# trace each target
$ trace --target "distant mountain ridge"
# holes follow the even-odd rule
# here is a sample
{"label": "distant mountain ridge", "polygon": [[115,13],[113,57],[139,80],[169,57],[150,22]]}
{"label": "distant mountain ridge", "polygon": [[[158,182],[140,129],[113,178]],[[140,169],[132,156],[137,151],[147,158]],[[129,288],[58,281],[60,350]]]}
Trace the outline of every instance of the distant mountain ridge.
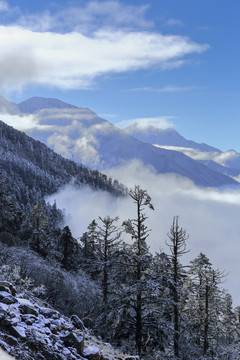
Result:
{"label": "distant mountain ridge", "polygon": [[[101,118],[90,109],[80,108],[63,102],[57,99],[50,99],[37,97],[33,97],[15,105],[19,110],[19,114],[30,114],[34,117],[36,124],[25,131],[34,138],[43,142],[55,151],[63,156],[76,162],[101,171],[114,167],[123,165],[130,161],[137,159],[141,161],[145,166],[150,166],[158,173],[173,173],[190,179],[197,185],[219,187],[229,185],[237,185],[238,183],[230,177],[216,171],[194,160],[180,152],[155,147],[144,139],[140,140],[109,122]],[[186,140],[178,133],[173,131],[162,134],[170,143],[170,138],[175,140],[179,144],[196,144],[196,143]],[[199,144],[200,149],[219,151],[219,150],[203,144]],[[159,136],[159,131],[154,136]],[[1,101],[0,103],[0,113],[1,111]]]}
{"label": "distant mountain ridge", "polygon": [[153,126],[149,126],[148,128],[144,128],[140,126],[135,122],[124,129],[125,132],[130,135],[135,137],[140,140],[147,143],[154,144],[158,144],[172,146],[184,147],[197,149],[201,151],[211,151],[222,152],[218,149],[213,147],[206,144],[200,144],[195,142],[191,140],[187,140],[182,136],[173,128],[169,128],[165,130],[160,129]]}

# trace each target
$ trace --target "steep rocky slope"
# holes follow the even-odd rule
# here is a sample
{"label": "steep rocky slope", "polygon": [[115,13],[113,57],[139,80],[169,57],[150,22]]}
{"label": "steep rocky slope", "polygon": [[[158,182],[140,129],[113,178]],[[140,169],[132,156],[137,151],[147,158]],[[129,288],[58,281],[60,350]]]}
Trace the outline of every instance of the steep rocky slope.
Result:
{"label": "steep rocky slope", "polygon": [[128,356],[115,349],[109,344],[102,341],[93,336],[89,330],[85,328],[83,323],[76,315],[72,315],[70,319],[64,316],[44,302],[31,295],[27,298],[17,293],[13,285],[6,281],[0,281],[0,347],[8,353],[12,355],[17,360],[85,360],[124,360],[137,359],[137,357]]}

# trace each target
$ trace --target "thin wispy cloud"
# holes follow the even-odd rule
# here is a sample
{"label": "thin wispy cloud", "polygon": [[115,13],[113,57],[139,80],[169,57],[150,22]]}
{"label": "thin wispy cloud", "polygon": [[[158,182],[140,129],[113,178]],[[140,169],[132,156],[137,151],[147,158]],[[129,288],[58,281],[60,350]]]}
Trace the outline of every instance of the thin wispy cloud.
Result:
{"label": "thin wispy cloud", "polygon": [[202,26],[197,28],[199,29],[197,30],[206,31],[208,31],[206,32],[213,30],[213,28],[209,26]]}
{"label": "thin wispy cloud", "polygon": [[165,24],[169,26],[182,26],[184,25],[182,21],[177,19],[172,18],[168,20],[167,20]]}
{"label": "thin wispy cloud", "polygon": [[8,9],[8,3],[4,0],[0,0],[0,11],[7,11]]}
{"label": "thin wispy cloud", "polygon": [[198,90],[203,88],[202,87],[194,86],[180,86],[172,85],[168,85],[161,88],[146,87],[134,88],[127,91],[136,92],[149,92],[164,93],[168,93],[185,92]]}
{"label": "thin wispy cloud", "polygon": [[76,6],[60,7],[52,9],[50,6],[48,10],[41,13],[30,14],[24,15],[23,13],[17,21],[17,24],[35,31],[51,31],[65,33],[75,31],[85,33],[93,32],[100,28],[112,28],[125,27],[130,29],[138,27],[139,28],[149,28],[154,25],[152,21],[146,20],[146,13],[149,7],[148,5],[136,6],[123,4],[118,1],[104,1],[100,2],[96,1],[89,1],[85,6],[78,5]]}

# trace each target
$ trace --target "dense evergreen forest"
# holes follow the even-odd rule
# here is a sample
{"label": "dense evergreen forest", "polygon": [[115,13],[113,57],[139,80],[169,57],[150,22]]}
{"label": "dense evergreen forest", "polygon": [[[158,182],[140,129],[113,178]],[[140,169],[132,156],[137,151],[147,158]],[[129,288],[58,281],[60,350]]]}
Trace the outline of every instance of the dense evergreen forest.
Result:
{"label": "dense evergreen forest", "polygon": [[[67,316],[74,314],[80,317],[86,326],[94,330],[95,334],[126,352],[139,355],[141,359],[180,359],[184,360],[203,359],[224,359],[235,360],[239,359],[240,307],[233,309],[231,296],[222,287],[226,275],[218,269],[214,269],[207,255],[201,253],[186,266],[182,266],[182,257],[188,250],[188,235],[186,230],[181,228],[179,217],[174,215],[169,231],[167,244],[169,251],[152,254],[149,247],[151,243],[151,232],[148,226],[148,219],[145,213],[147,208],[154,210],[154,205],[147,191],[136,186],[128,192],[129,202],[134,202],[136,210],[132,219],[127,219],[120,224],[119,219],[101,214],[89,224],[86,232],[77,239],[73,237],[69,228],[64,222],[63,215],[56,205],[47,204],[43,197],[53,193],[66,184],[72,182],[79,187],[88,185],[100,190],[109,191],[115,196],[126,196],[127,190],[124,186],[96,171],[89,170],[59,156],[42,144],[0,122],[0,155],[0,274],[15,282],[25,279],[23,286],[37,288],[38,296],[48,300],[53,306]],[[130,240],[126,242],[123,240],[125,233]]]}

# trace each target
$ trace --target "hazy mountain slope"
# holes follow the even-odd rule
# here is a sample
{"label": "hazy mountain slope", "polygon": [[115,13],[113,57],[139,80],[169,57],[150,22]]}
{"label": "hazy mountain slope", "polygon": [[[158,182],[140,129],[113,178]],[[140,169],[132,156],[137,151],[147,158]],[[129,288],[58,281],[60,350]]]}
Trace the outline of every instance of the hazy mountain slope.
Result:
{"label": "hazy mountain slope", "polygon": [[165,130],[154,127],[155,126],[141,127],[137,122],[123,129],[127,134],[131,135],[144,142],[153,144],[184,147],[197,149],[201,151],[212,151],[221,152],[220,150],[210,146],[206,144],[200,144],[190,140],[186,139],[178,133],[175,129],[171,128],[165,129]]}
{"label": "hazy mountain slope", "polygon": [[19,111],[19,109],[17,105],[11,102],[10,102],[2,96],[0,94],[0,114],[5,114],[3,113],[12,114],[17,114]]}
{"label": "hazy mountain slope", "polygon": [[[239,176],[240,164],[240,154],[238,154],[232,150],[224,153],[218,149],[203,143],[200,144],[186,139],[182,136],[173,128],[169,128],[164,130],[153,126],[148,126],[142,127],[140,123],[135,123],[123,129],[126,133],[131,135],[142,141],[150,144],[154,144],[158,147],[164,146],[172,148],[167,150],[173,150],[178,151],[192,158],[198,162],[208,167],[208,168],[226,176],[235,177]],[[225,166],[220,162],[220,158],[226,158],[226,154],[233,153],[228,160],[225,161]]]}
{"label": "hazy mountain slope", "polygon": [[223,166],[213,161],[209,160],[199,160],[199,162],[207,166],[213,170],[223,174],[227,176],[236,177],[238,177],[240,174],[240,169]]}
{"label": "hazy mountain slope", "polygon": [[[18,106],[21,112],[34,114],[35,124],[27,130],[28,134],[50,146],[53,150],[67,158],[102,171],[102,170],[121,165],[129,161],[136,159],[141,161],[144,165],[153,167],[157,173],[173,173],[187,177],[199,186],[215,186],[232,185],[237,183],[232,179],[219,173],[193,160],[187,156],[178,152],[154,147],[150,144],[142,142],[134,137],[129,135],[109,122],[99,117],[92,110],[79,108],[65,103],[57,99],[50,99],[33,97],[22,102]],[[180,140],[181,136],[176,135]]]}
{"label": "hazy mountain slope", "polygon": [[236,153],[236,157],[235,155],[234,157],[230,159],[225,162],[225,165],[230,168],[234,168],[240,170],[240,154]]}

